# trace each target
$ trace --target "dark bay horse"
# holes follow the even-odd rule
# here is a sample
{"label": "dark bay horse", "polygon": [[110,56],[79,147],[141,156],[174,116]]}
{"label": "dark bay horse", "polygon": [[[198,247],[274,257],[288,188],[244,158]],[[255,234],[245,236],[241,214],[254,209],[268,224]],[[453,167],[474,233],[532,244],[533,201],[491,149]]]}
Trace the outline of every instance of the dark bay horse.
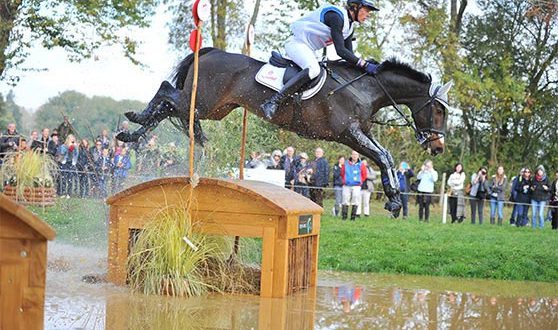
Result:
{"label": "dark bay horse", "polygon": [[[431,77],[415,70],[409,66],[392,59],[382,63],[376,77],[366,76],[328,97],[328,93],[341,85],[329,77],[320,92],[310,99],[300,102],[290,99],[281,105],[271,123],[307,138],[335,141],[346,145],[373,161],[381,170],[383,188],[389,200],[384,207],[397,217],[401,206],[399,187],[394,161],[389,151],[382,147],[370,132],[375,114],[382,108],[394,103],[407,105],[411,110],[414,123],[408,120],[423,147],[434,155],[444,151],[444,135],[447,118],[446,105],[448,85],[433,87]],[[229,53],[213,48],[205,48],[200,51],[198,88],[195,129],[197,142],[203,142],[204,137],[199,119],[220,120],[236,108],[243,107],[263,118],[260,105],[275,92],[255,81],[254,77],[264,63],[247,56]],[[128,119],[143,126],[133,133],[120,133],[117,138],[124,141],[134,141],[165,119],[178,120],[183,132],[188,132],[190,98],[193,76],[193,55],[189,55],[177,67],[174,79],[176,89],[164,81],[160,90],[142,113],[126,113]],[[327,68],[348,81],[360,75],[361,71],[343,62],[330,62]]]}

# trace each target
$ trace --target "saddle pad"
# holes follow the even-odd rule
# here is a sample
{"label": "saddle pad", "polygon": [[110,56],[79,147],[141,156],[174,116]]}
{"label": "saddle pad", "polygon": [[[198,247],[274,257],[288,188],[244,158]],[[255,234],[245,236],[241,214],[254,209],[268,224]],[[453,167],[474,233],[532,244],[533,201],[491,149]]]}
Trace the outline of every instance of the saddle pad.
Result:
{"label": "saddle pad", "polygon": [[[260,69],[256,75],[255,80],[259,83],[276,91],[280,91],[283,86],[283,78],[287,68],[282,68],[276,67],[266,62]],[[324,73],[319,76],[319,82],[313,87],[304,91],[301,97],[303,101],[309,99],[318,93],[324,85],[328,75],[325,71]]]}

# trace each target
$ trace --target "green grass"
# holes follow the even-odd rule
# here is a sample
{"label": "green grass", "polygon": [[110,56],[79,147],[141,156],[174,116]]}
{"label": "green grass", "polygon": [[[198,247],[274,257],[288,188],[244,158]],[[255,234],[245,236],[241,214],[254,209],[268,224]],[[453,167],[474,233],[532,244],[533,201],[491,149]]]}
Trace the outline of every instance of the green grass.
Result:
{"label": "green grass", "polygon": [[[360,218],[356,222],[342,221],[331,216],[331,202],[327,200],[321,228],[319,259],[319,268],[355,272],[393,273],[509,280],[523,280],[553,282],[558,281],[558,232],[551,230],[547,222],[544,230],[534,230],[529,227],[519,228],[510,226],[472,225],[469,220],[461,224],[441,224],[440,206],[436,206],[432,211],[430,223],[419,223],[416,216],[410,216],[408,220],[390,219],[382,208],[383,202],[373,201],[372,217]],[[72,199],[60,199],[55,207],[47,208],[43,215],[41,208],[33,208],[34,212],[53,226],[57,232],[57,240],[69,241],[73,244],[96,246],[106,249],[107,229],[105,225],[108,213],[103,201]],[[413,204],[410,210],[410,215],[417,215]]]}
{"label": "green grass", "polygon": [[[534,230],[529,227],[517,228],[509,225],[497,226],[487,224],[473,225],[468,222],[460,224],[442,224],[439,206],[434,210],[429,223],[420,223],[416,217],[410,216],[408,220],[390,219],[381,208],[382,203],[375,201],[372,216],[368,218],[359,218],[356,222],[344,221],[326,214],[322,218],[319,258],[319,268],[357,272],[393,273],[491,279],[544,281],[549,282],[558,281],[558,233],[547,226],[544,230]],[[418,214],[413,205],[409,214]],[[326,203],[325,210],[331,210],[331,206]]]}

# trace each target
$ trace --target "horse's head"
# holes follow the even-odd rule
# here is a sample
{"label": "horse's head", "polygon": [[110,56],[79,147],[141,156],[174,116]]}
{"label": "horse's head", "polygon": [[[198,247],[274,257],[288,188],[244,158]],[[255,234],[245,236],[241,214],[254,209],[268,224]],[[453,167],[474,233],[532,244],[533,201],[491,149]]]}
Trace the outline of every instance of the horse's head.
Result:
{"label": "horse's head", "polygon": [[409,105],[415,125],[415,132],[416,138],[423,148],[433,155],[442,154],[445,148],[444,139],[446,132],[446,126],[448,114],[448,93],[453,83],[449,82],[441,86],[432,84],[430,86],[428,96]]}

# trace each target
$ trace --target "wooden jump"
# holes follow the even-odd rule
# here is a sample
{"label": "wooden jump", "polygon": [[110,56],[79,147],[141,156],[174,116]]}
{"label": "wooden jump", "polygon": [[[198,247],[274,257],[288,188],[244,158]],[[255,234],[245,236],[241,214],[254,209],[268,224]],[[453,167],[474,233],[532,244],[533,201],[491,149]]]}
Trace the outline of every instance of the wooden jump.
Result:
{"label": "wooden jump", "polygon": [[[206,233],[233,236],[262,238],[261,292],[261,297],[282,297],[302,289],[316,286],[320,219],[323,209],[308,199],[290,190],[263,182],[201,178],[193,193],[192,220],[201,222],[201,230]],[[110,207],[109,222],[108,280],[116,284],[124,285],[127,279],[126,262],[129,252],[131,234],[144,227],[149,215],[163,207],[184,205],[184,199],[189,196],[190,180],[186,176],[158,179],[137,185],[110,197],[107,201]]]}
{"label": "wooden jump", "polygon": [[0,194],[0,329],[42,329],[44,321],[44,304],[47,257],[47,240],[55,239],[55,232],[51,227],[21,205]]}

